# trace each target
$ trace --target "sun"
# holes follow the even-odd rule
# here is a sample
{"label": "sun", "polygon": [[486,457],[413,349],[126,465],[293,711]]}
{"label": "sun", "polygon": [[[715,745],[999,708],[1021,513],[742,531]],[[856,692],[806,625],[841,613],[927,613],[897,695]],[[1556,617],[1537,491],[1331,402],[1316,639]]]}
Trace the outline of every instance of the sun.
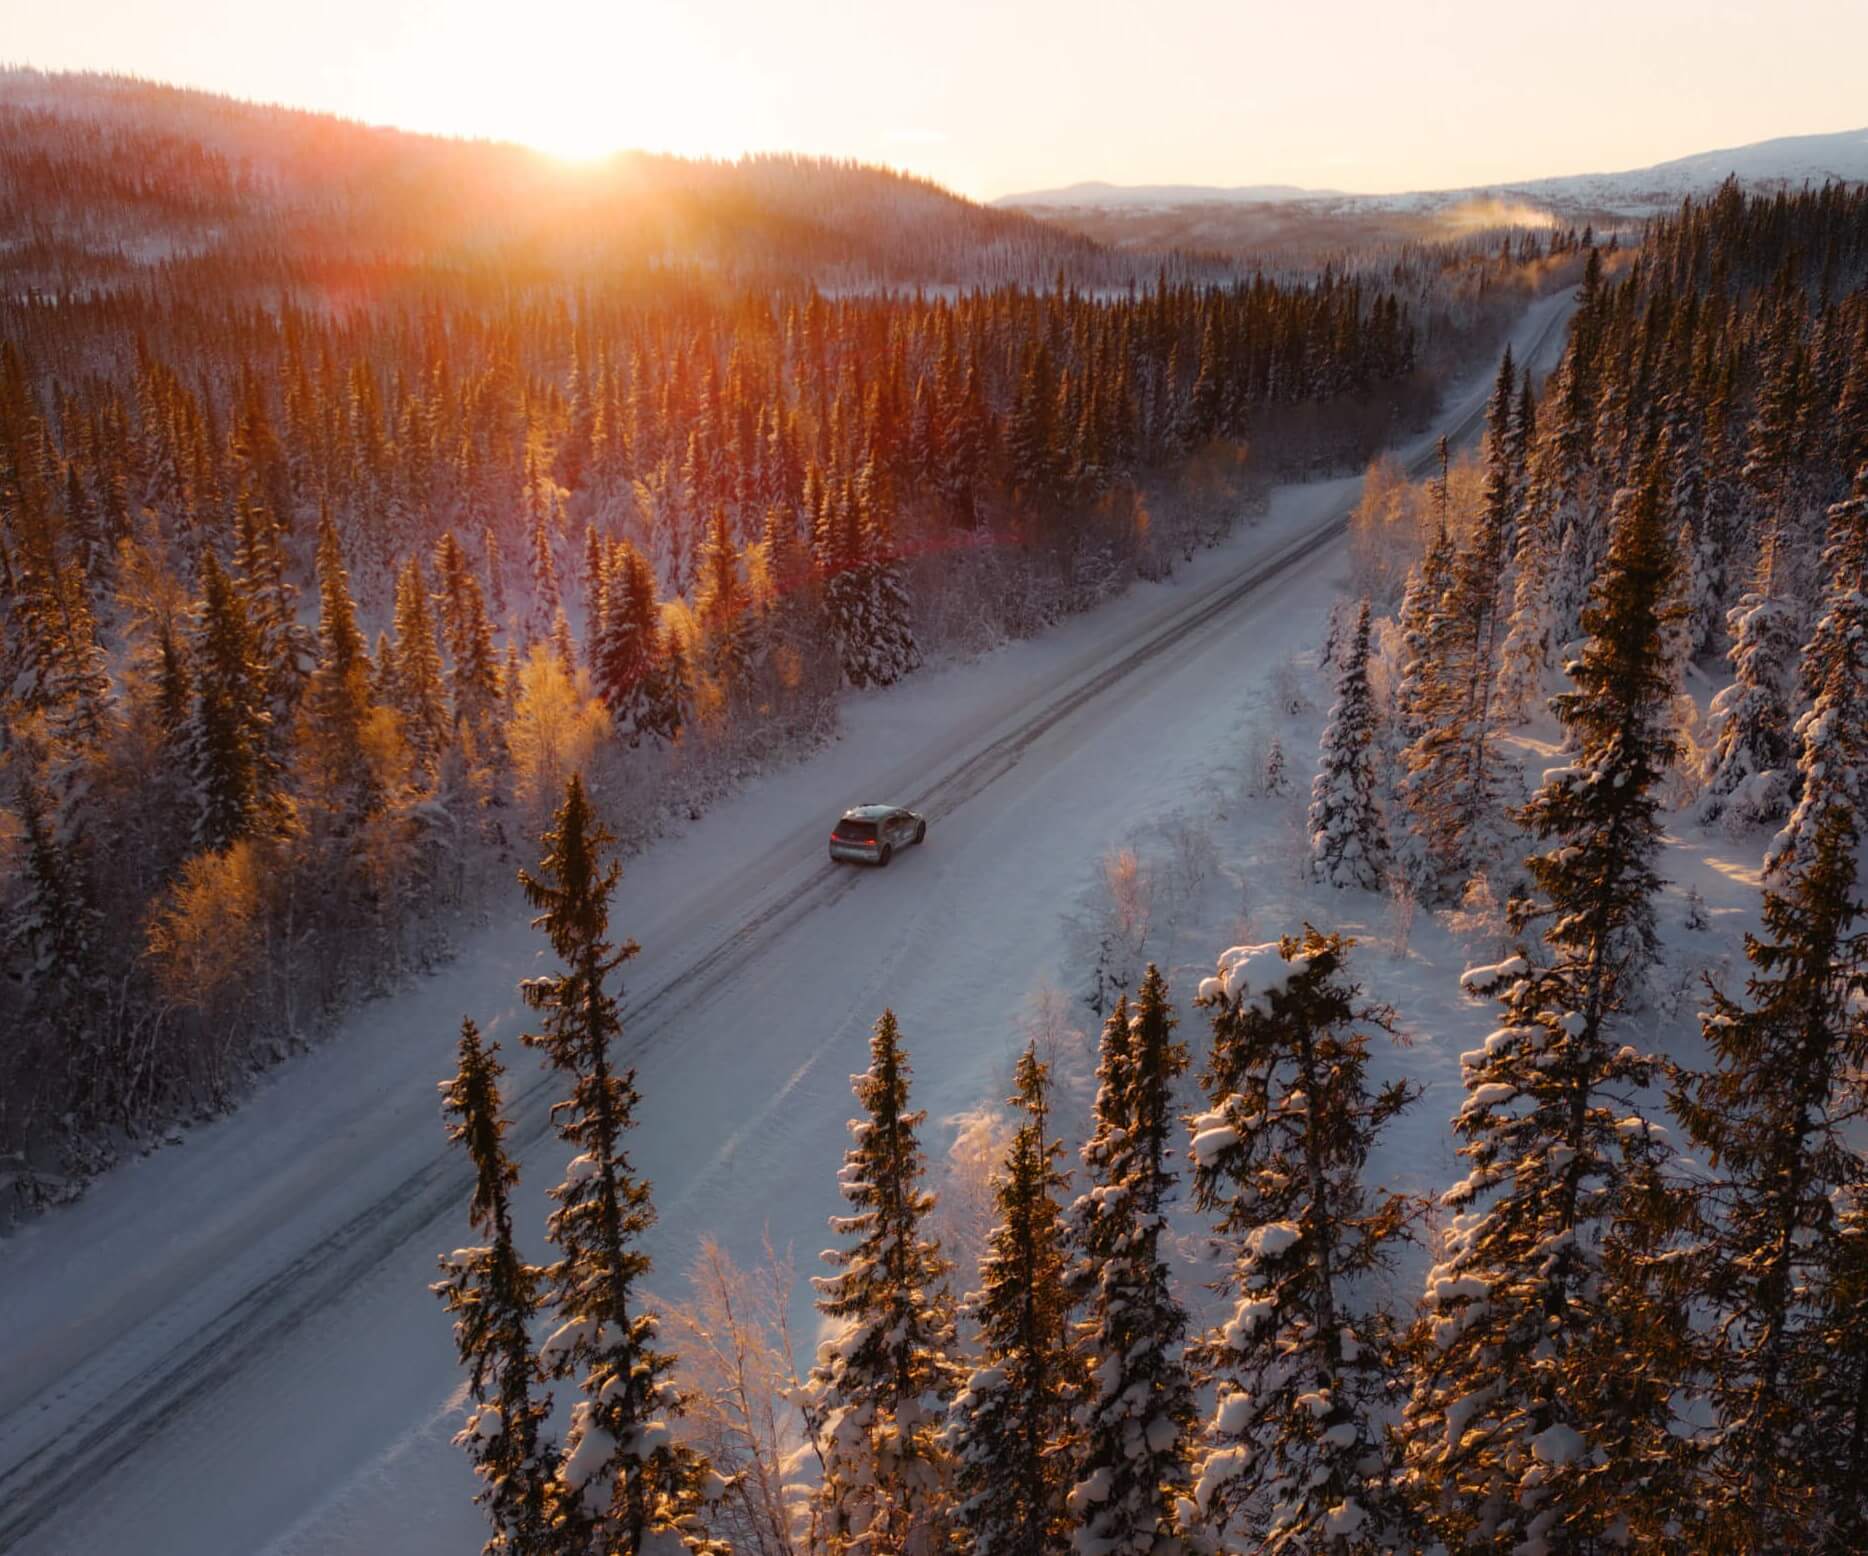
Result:
{"label": "sun", "polygon": [[[458,0],[457,25],[434,42],[432,68],[397,81],[391,121],[524,144],[572,166],[600,162],[621,150],[664,151],[681,155],[732,157],[783,135],[771,108],[772,84],[745,53],[728,47],[684,7],[665,0],[529,0],[531,26],[514,29],[502,0]],[[500,34],[499,48],[486,49],[484,39]]]}

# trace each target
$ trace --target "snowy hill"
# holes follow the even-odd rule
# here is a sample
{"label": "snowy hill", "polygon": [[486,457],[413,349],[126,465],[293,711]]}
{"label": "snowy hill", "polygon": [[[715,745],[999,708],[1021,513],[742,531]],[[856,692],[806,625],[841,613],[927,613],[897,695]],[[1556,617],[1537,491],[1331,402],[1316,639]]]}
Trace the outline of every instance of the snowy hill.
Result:
{"label": "snowy hill", "polygon": [[49,286],[121,276],[128,267],[183,258],[235,262],[288,249],[300,263],[373,255],[404,266],[501,263],[563,274],[678,263],[732,279],[812,279],[823,285],[988,285],[1050,279],[1062,270],[1085,284],[1116,284],[1144,271],[1137,260],[1020,213],[983,206],[918,177],[838,159],[756,154],[725,162],[626,151],[578,168],[521,145],[425,135],[118,76],[0,68],[0,230],[28,241],[9,274],[23,284]]}
{"label": "snowy hill", "polygon": [[1693,155],[1630,171],[1572,175],[1446,190],[1365,195],[1278,185],[1219,186],[1123,186],[1092,182],[1000,198],[997,207],[1025,212],[1124,248],[1167,246],[1223,250],[1445,238],[1498,227],[1636,221],[1672,208],[1687,196],[1708,194],[1731,176],[1750,188],[1767,190],[1837,181],[1868,182],[1868,128],[1835,133],[1785,137]]}

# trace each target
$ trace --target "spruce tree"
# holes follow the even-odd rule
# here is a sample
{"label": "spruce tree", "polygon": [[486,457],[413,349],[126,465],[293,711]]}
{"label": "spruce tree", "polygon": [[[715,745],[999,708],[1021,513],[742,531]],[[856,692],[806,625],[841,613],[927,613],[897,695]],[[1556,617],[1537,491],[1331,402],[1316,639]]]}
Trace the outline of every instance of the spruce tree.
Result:
{"label": "spruce tree", "polygon": [[606,575],[605,605],[601,633],[594,648],[596,690],[609,708],[616,735],[634,747],[646,735],[671,741],[681,722],[668,683],[667,650],[660,620],[652,569],[640,552],[626,542],[618,542],[610,555]]}
{"label": "spruce tree", "polygon": [[998,1215],[980,1271],[980,1290],[967,1298],[966,1311],[980,1329],[981,1363],[966,1379],[952,1407],[948,1436],[956,1467],[956,1520],[969,1549],[991,1556],[1060,1556],[1070,1545],[1065,1505],[1071,1444],[1071,1411],[1078,1387],[1070,1341],[1062,1210],[1056,1196],[1069,1179],[1056,1165],[1064,1146],[1048,1134],[1048,1071],[1029,1046],[1019,1061],[1012,1104],[1025,1113],[993,1189]]}
{"label": "spruce tree", "polygon": [[1085,1556],[1167,1556],[1179,1548],[1175,1510],[1187,1483],[1187,1438],[1193,1422],[1193,1396],[1181,1353],[1187,1317],[1173,1296],[1161,1249],[1165,1199],[1176,1179],[1166,1166],[1174,1081],[1188,1063],[1185,1047],[1172,1039],[1175,1019],[1160,971],[1150,964],[1133,1008],[1120,999],[1104,1031],[1104,1062],[1094,1134],[1083,1150],[1090,1187],[1072,1211],[1081,1270],[1074,1283],[1089,1293],[1078,1339],[1089,1388],[1079,1416],[1080,1457],[1068,1504],[1075,1521],[1072,1545]]}
{"label": "spruce tree", "polygon": [[1403,657],[1401,678],[1396,690],[1396,721],[1403,743],[1411,745],[1425,732],[1425,705],[1431,700],[1440,669],[1431,656],[1430,621],[1451,576],[1454,554],[1452,538],[1443,524],[1427,547],[1421,561],[1409,569],[1397,622],[1401,636]]}
{"label": "spruce tree", "polygon": [[417,783],[425,787],[433,784],[442,757],[448,747],[451,726],[441,651],[427,587],[418,558],[411,558],[398,577],[395,602],[394,699],[410,749]]}
{"label": "spruce tree", "polygon": [[704,1459],[671,1436],[670,1420],[681,1404],[668,1374],[675,1359],[655,1346],[657,1323],[638,1301],[638,1289],[651,1264],[638,1245],[654,1219],[649,1186],[630,1166],[624,1143],[639,1099],[632,1071],[615,1071],[610,1048],[621,1036],[621,1016],[609,978],[638,948],[608,940],[609,904],[621,869],[604,855],[613,838],[594,816],[580,777],[573,774],[545,839],[547,850],[537,875],[521,870],[520,881],[563,971],[524,982],[526,1005],[543,1013],[543,1032],[524,1034],[570,1086],[570,1094],[552,1108],[557,1133],[577,1152],[551,1196],[556,1205],[547,1233],[561,1256],[543,1271],[544,1303],[558,1327],[540,1350],[543,1366],[552,1379],[576,1379],[580,1394],[554,1490],[574,1548],[586,1545],[623,1556],[667,1548],[671,1541],[696,1552],[710,1548],[697,1516],[714,1477]]}
{"label": "spruce tree", "polygon": [[351,825],[374,810],[380,801],[374,776],[364,749],[364,737],[372,706],[371,669],[366,642],[358,625],[337,530],[327,510],[320,519],[317,553],[321,605],[318,660],[301,706],[312,764],[317,776],[317,787],[342,826]]}
{"label": "spruce tree", "polygon": [[1868,624],[1862,601],[1868,575],[1868,468],[1857,477],[1855,496],[1828,509],[1829,536],[1823,558],[1829,577],[1823,611],[1799,660],[1800,695],[1805,708],[1794,730],[1802,751],[1797,774],[1799,801],[1765,853],[1765,874],[1779,872],[1807,853],[1809,840],[1824,811],[1841,808],[1858,817],[1868,816],[1868,706],[1860,698],[1859,658]]}
{"label": "spruce tree", "polygon": [[1673,1327],[1637,1276],[1647,1234],[1639,1211],[1659,1201],[1662,1152],[1636,1101],[1657,1073],[1654,1062],[1614,1039],[1618,1017],[1639,1001],[1640,976],[1654,950],[1653,907],[1662,830],[1654,787],[1675,752],[1665,715],[1671,686],[1661,651],[1674,558],[1657,473],[1618,497],[1609,557],[1583,622],[1589,637],[1553,707],[1576,752],[1570,764],[1549,771],[1522,818],[1547,849],[1526,861],[1538,896],[1511,904],[1514,930],[1547,918],[1542,965],[1518,957],[1466,979],[1469,989],[1502,989],[1505,1024],[1462,1060],[1467,1097],[1454,1122],[1470,1172],[1442,1200],[1456,1210],[1441,1261],[1427,1276],[1425,1356],[1403,1424],[1409,1470],[1438,1532],[1452,1549],[1493,1542],[1527,1552],[1595,1551],[1644,1510],[1663,1509],[1675,1360],[1658,1348]]}
{"label": "spruce tree", "polygon": [[820,1348],[807,1388],[806,1420],[824,1465],[816,1501],[818,1540],[832,1556],[933,1556],[950,1542],[950,1467],[938,1427],[958,1382],[953,1361],[954,1317],[945,1284],[949,1266],[922,1227],[935,1199],[922,1185],[926,1166],[916,1133],[926,1115],[908,1109],[910,1072],[894,1015],[886,1010],[873,1029],[870,1069],[851,1080],[866,1116],[851,1122],[854,1141],[840,1174],[840,1190],[853,1213],[831,1219],[832,1229],[855,1243],[824,1255],[837,1273],[816,1279],[818,1310],[840,1327]]}
{"label": "spruce tree", "polygon": [[1753,589],[1728,613],[1734,681],[1712,699],[1707,720],[1717,737],[1707,760],[1707,783],[1698,809],[1701,822],[1724,821],[1729,827],[1740,828],[1783,817],[1788,808],[1792,779],[1793,734],[1790,701],[1801,640],[1799,607],[1789,598],[1782,574],[1780,541],[1775,533],[1766,536]]}
{"label": "spruce tree", "polygon": [[266,673],[243,597],[212,552],[203,554],[202,597],[196,610],[192,656],[196,695],[185,742],[197,809],[196,840],[202,847],[218,851],[264,827],[275,815],[277,772],[270,754],[271,712],[267,704]]}
{"label": "spruce tree", "polygon": [[750,600],[739,570],[739,556],[731,535],[724,507],[717,507],[699,554],[696,607],[700,623],[704,672],[719,683],[727,698],[743,697],[748,687],[752,654]]}
{"label": "spruce tree", "polygon": [[1496,748],[1502,714],[1495,696],[1498,652],[1507,637],[1502,596],[1515,519],[1510,427],[1514,409],[1514,371],[1507,351],[1488,411],[1485,499],[1476,532],[1455,553],[1446,589],[1425,617],[1422,676],[1413,691],[1411,713],[1421,731],[1401,758],[1406,772],[1399,789],[1409,816],[1409,836],[1401,856],[1412,885],[1430,899],[1458,892],[1474,869],[1489,867],[1502,854],[1506,838],[1504,760]]}
{"label": "spruce tree", "polygon": [[455,1441],[468,1452],[484,1485],[479,1495],[495,1530],[482,1551],[520,1556],[551,1556],[560,1548],[555,1540],[551,1451],[544,1438],[551,1398],[537,1391],[542,1377],[531,1347],[530,1324],[537,1310],[540,1269],[524,1262],[515,1248],[509,1200],[519,1173],[504,1149],[507,1122],[500,1109],[498,1043],[484,1047],[474,1022],[462,1020],[457,1074],[442,1086],[450,1140],[465,1146],[474,1166],[474,1186],[469,1203],[469,1222],[488,1240],[485,1245],[458,1249],[438,1260],[445,1278],[431,1287],[455,1317],[454,1332],[460,1363],[469,1369],[468,1388],[475,1407]]}
{"label": "spruce tree", "polygon": [[1696,1534],[1709,1548],[1747,1550],[1852,1549],[1868,1522],[1868,1331],[1837,1326],[1836,1314],[1861,1311],[1860,1275],[1845,1218],[1868,1184],[1858,1131],[1868,1111],[1862,1071],[1868,1066],[1868,931],[1860,924],[1864,773],[1868,771],[1868,496],[1831,509],[1830,591],[1805,661],[1817,697],[1801,722],[1803,798],[1766,863],[1762,933],[1745,939],[1752,969],[1742,1001],[1716,986],[1701,1023],[1714,1068],[1685,1078],[1673,1099],[1676,1114],[1715,1172],[1702,1190],[1706,1236],[1691,1249],[1692,1287],[1710,1300],[1716,1318],[1705,1331],[1707,1390],[1715,1421],[1697,1498],[1703,1521]]}
{"label": "spruce tree", "polygon": [[1371,607],[1367,597],[1362,602],[1354,634],[1338,678],[1337,696],[1322,735],[1319,766],[1313,785],[1308,820],[1313,878],[1331,886],[1376,889],[1381,886],[1387,849],[1383,822],[1377,802],[1376,715],[1369,682]]}
{"label": "spruce tree", "polygon": [[1407,1236],[1422,1207],[1405,1195],[1367,1190],[1360,1179],[1369,1151],[1385,1123],[1418,1097],[1419,1088],[1397,1080],[1372,1093],[1367,1082],[1368,1029],[1391,1030],[1391,1012],[1365,1003],[1347,971],[1348,940],[1307,928],[1303,937],[1226,952],[1201,995],[1213,1018],[1213,1041],[1202,1083],[1212,1110],[1191,1120],[1195,1205],[1216,1217],[1215,1234],[1232,1261],[1220,1288],[1234,1304],[1230,1317],[1190,1348],[1203,1382],[1216,1387],[1216,1412],[1205,1429],[1193,1498],[1202,1527],[1228,1549],[1383,1553],[1412,1548],[1414,1534],[1389,1445],[1388,1419],[1405,1373],[1401,1328],[1368,1294],[1371,1277],[1392,1267],[1392,1245]]}
{"label": "spruce tree", "polygon": [[[467,724],[484,757],[497,766],[503,754],[503,733],[499,716],[502,688],[499,661],[479,582],[452,532],[445,534],[437,552],[441,610],[451,662],[449,684],[456,719]],[[541,626],[540,641],[548,637],[551,619],[548,615]]]}

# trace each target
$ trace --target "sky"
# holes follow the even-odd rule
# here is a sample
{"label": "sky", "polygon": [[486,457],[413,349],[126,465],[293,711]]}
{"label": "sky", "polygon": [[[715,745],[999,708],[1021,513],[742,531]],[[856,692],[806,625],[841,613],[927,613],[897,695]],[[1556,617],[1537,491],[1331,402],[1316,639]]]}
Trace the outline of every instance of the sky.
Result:
{"label": "sky", "polygon": [[0,59],[50,69],[107,69],[419,130],[516,140],[578,158],[632,146],[702,156],[776,149],[845,156],[917,171],[978,199],[1096,179],[1119,183],[1277,183],[1378,193],[1621,169],[1775,136],[1854,129],[1868,122],[1868,0],[1566,0],[1540,8],[1512,0],[936,0],[313,0],[0,0]]}

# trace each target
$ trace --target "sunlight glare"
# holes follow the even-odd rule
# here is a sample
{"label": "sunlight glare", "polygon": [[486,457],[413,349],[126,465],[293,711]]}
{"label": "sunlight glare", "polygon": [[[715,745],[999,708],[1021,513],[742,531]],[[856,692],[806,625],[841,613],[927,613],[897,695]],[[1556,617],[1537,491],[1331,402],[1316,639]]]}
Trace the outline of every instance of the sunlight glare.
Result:
{"label": "sunlight glare", "polygon": [[710,33],[682,7],[631,0],[623,4],[584,5],[574,0],[545,0],[525,29],[500,48],[497,80],[487,75],[486,30],[510,26],[510,14],[491,0],[470,0],[443,45],[435,69],[402,84],[403,117],[450,133],[520,142],[571,166],[588,166],[622,150],[664,151],[689,156],[734,157],[773,138],[768,83],[728,41]]}

